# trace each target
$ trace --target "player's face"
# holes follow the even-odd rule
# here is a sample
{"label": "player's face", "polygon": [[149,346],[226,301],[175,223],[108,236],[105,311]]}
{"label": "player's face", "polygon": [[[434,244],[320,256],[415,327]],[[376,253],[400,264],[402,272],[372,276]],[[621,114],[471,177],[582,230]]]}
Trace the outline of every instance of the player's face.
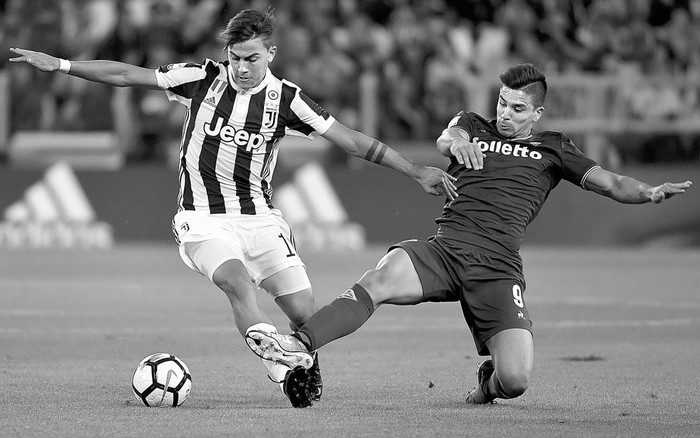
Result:
{"label": "player's face", "polygon": [[514,90],[502,85],[500,91],[497,106],[497,128],[500,134],[509,138],[519,138],[526,137],[530,134],[533,123],[539,119],[544,109],[543,107],[535,107],[532,96],[519,90]]}
{"label": "player's face", "polygon": [[261,38],[256,38],[244,42],[231,45],[227,49],[227,54],[230,65],[230,73],[234,82],[244,90],[250,89],[260,84],[266,73],[269,62],[271,62],[276,52],[275,45],[267,49],[263,43]]}

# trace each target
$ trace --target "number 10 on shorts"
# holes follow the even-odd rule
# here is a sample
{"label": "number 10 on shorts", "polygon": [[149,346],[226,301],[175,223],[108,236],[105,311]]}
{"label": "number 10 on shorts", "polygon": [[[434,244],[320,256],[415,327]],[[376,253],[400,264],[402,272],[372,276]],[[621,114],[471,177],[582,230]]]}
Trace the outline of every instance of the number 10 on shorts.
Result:
{"label": "number 10 on shorts", "polygon": [[287,248],[288,252],[287,257],[292,257],[296,255],[295,250],[295,245],[293,241],[290,242],[281,232],[278,237],[282,239]]}

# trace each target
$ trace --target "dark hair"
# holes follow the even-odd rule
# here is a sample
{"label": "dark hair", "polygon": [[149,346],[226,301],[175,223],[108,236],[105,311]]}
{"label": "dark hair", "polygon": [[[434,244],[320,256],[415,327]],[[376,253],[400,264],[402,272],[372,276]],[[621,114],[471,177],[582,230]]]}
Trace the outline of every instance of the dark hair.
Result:
{"label": "dark hair", "polygon": [[503,85],[515,90],[521,90],[533,97],[533,102],[536,107],[542,106],[545,100],[547,89],[546,77],[532,64],[526,63],[513,66],[505,70],[499,77]]}
{"label": "dark hair", "polygon": [[264,13],[253,9],[247,9],[240,12],[230,19],[225,29],[221,32],[220,37],[224,42],[226,47],[260,37],[265,47],[268,49],[272,46],[272,37],[274,32],[276,20],[271,9]]}

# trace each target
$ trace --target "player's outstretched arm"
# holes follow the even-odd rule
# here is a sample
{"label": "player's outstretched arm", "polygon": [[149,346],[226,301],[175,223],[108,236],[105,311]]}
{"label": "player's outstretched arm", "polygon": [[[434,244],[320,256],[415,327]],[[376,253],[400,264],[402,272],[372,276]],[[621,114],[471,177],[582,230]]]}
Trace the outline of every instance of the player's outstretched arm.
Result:
{"label": "player's outstretched arm", "polygon": [[630,177],[613,173],[604,169],[595,169],[588,177],[585,182],[586,188],[604,196],[608,197],[622,203],[636,204],[652,202],[659,203],[675,195],[683,193],[692,186],[692,181],[688,180],[683,182],[677,183],[667,182],[657,186],[653,186]]}
{"label": "player's outstretched arm", "polygon": [[87,80],[122,87],[137,87],[155,89],[159,89],[156,78],[155,70],[115,61],[100,60],[90,61],[70,61],[40,52],[17,48],[10,48],[10,51],[19,56],[9,59],[10,62],[19,63],[24,62],[44,72],[54,72],[58,71]]}
{"label": "player's outstretched arm", "polygon": [[403,155],[386,145],[357,131],[351,129],[336,120],[322,136],[342,148],[349,154],[363,159],[398,171],[416,180],[427,193],[434,195],[445,195],[448,199],[452,200],[457,196],[455,183],[455,178],[442,170],[435,167],[418,164],[413,162]]}

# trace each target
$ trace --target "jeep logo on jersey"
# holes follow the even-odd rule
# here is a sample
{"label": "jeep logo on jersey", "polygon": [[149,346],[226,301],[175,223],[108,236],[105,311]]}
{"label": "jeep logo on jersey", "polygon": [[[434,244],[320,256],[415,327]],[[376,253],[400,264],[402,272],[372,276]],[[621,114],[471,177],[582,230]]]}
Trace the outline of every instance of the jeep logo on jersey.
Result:
{"label": "jeep logo on jersey", "polygon": [[245,147],[247,151],[259,148],[266,143],[264,136],[258,133],[251,133],[243,129],[238,130],[234,127],[230,125],[223,125],[224,119],[220,117],[217,119],[214,127],[209,123],[205,123],[204,128],[205,135],[216,137],[218,136],[222,141],[235,144],[239,146]]}
{"label": "jeep logo on jersey", "polygon": [[506,142],[497,141],[493,140],[489,142],[481,141],[478,137],[474,137],[473,141],[477,143],[481,151],[485,153],[488,152],[493,152],[505,155],[512,155],[516,157],[528,157],[539,161],[542,157],[542,154],[537,151],[531,151],[528,146],[517,144],[514,145]]}

